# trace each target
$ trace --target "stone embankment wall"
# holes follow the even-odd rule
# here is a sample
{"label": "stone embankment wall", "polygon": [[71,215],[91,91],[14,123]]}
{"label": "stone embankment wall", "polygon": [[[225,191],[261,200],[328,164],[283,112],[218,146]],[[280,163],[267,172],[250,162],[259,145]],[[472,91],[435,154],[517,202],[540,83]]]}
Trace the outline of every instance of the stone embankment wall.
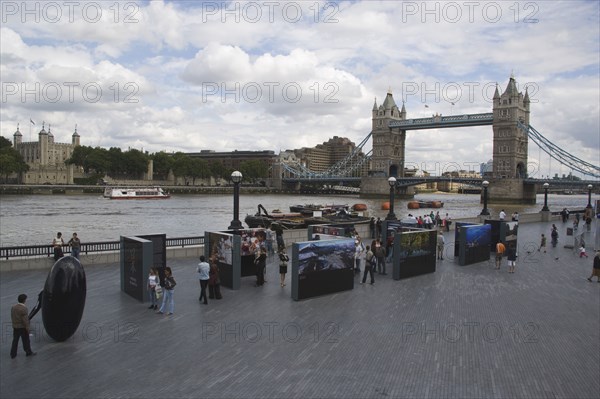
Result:
{"label": "stone embankment wall", "polygon": [[[45,257],[16,258],[7,260],[5,259],[0,259],[0,272],[4,272],[20,270],[37,270],[50,269],[54,263],[53,257]],[[80,261],[85,266],[105,264],[114,264],[118,266],[120,263],[120,251],[107,252],[88,254],[80,254]],[[197,258],[204,253],[204,245],[198,246],[190,246],[182,248],[167,248],[167,260],[178,258]],[[288,247],[293,243],[307,240],[307,229],[284,230],[284,238],[285,242]],[[369,237],[369,227],[367,223],[360,225],[356,225],[357,232],[362,237]],[[370,238],[366,241],[370,244]]]}

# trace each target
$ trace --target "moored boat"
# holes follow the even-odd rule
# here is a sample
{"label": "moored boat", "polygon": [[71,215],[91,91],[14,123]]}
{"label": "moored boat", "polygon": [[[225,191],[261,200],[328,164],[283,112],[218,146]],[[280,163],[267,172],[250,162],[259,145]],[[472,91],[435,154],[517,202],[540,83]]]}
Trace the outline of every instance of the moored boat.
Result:
{"label": "moored boat", "polygon": [[171,198],[169,194],[164,192],[163,188],[157,187],[113,187],[111,188],[106,188],[105,191],[104,196],[110,199],[120,200],[139,199],[166,199]]}
{"label": "moored boat", "polygon": [[306,227],[302,213],[296,212],[284,213],[278,210],[275,210],[270,213],[266,211],[263,205],[259,203],[257,213],[254,215],[247,215],[244,222],[251,228],[256,228],[261,227],[268,228],[275,221],[285,228],[289,229]]}
{"label": "moored boat", "polygon": [[315,212],[320,212],[324,215],[331,214],[338,212],[343,209],[348,210],[349,206],[347,204],[343,205],[331,204],[333,205],[308,204],[303,205],[294,205],[289,207],[291,212],[298,212],[304,215],[309,216],[313,216]]}
{"label": "moored boat", "polygon": [[353,223],[358,224],[365,223],[369,223],[370,219],[369,217],[350,213],[345,207],[336,212],[317,217],[303,215],[299,212],[283,213],[279,211],[267,212],[263,206],[259,203],[258,212],[254,215],[247,215],[244,221],[251,228],[256,228],[261,227],[268,228],[272,223],[276,223],[287,229],[296,229],[305,228],[309,225],[319,224],[342,223]]}
{"label": "moored boat", "polygon": [[442,208],[444,204],[443,202],[439,201],[409,201],[407,205],[408,209],[430,208]]}
{"label": "moored boat", "polygon": [[352,210],[355,211],[366,211],[367,209],[367,205],[363,203],[357,203],[352,206]]}

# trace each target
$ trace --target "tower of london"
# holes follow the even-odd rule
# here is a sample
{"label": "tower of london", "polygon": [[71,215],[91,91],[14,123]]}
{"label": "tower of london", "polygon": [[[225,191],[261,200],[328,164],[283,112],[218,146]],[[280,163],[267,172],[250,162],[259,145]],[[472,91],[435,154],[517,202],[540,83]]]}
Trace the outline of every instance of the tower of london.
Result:
{"label": "tower of london", "polygon": [[45,122],[38,134],[38,141],[28,142],[23,142],[23,136],[18,127],[13,136],[13,147],[20,153],[24,160],[29,166],[29,171],[22,176],[22,183],[27,184],[73,184],[74,173],[78,172],[78,168],[73,165],[68,165],[64,162],[70,158],[75,148],[80,145],[80,138],[76,127],[73,134],[71,143],[55,143],[54,136],[49,125],[48,131],[45,130]]}

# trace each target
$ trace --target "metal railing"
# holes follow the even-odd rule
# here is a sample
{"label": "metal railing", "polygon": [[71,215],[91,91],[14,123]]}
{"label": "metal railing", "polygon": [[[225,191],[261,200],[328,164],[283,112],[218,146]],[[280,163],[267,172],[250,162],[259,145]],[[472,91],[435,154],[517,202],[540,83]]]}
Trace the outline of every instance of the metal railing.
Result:
{"label": "metal railing", "polygon": [[[45,256],[49,257],[54,255],[54,250],[52,245],[37,245],[33,246],[24,246],[0,247],[0,259],[4,259],[28,257],[40,257]],[[120,241],[107,241],[103,242],[97,242],[81,243],[80,254],[94,254],[106,252],[113,252],[120,251]],[[192,237],[184,237],[166,238],[166,248],[204,245],[204,236],[194,236]],[[71,253],[70,246],[65,245],[63,248],[63,253]]]}

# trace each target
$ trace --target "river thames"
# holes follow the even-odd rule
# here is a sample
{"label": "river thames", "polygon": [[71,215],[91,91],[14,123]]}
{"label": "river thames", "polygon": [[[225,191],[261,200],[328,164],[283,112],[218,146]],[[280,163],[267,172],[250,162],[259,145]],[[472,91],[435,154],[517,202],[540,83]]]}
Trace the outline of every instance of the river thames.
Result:
{"label": "river thames", "polygon": [[[0,246],[38,245],[50,244],[57,231],[61,231],[66,242],[76,231],[82,242],[115,241],[121,236],[148,234],[165,234],[169,237],[179,237],[203,235],[205,231],[226,230],[232,219],[233,195],[177,195],[167,200],[114,201],[95,194],[89,195],[7,195],[0,197]],[[242,223],[246,215],[257,213],[257,204],[261,204],[270,212],[277,208],[284,212],[289,212],[289,206],[299,204],[349,204],[363,203],[367,205],[369,216],[384,218],[388,212],[380,208],[385,199],[363,199],[356,195],[336,196],[246,194],[242,192],[240,198],[240,219]],[[482,208],[479,195],[433,193],[416,195],[415,200],[438,200],[444,202],[444,207],[438,210],[443,217],[447,212],[453,219],[478,216]],[[587,195],[549,195],[548,203],[551,211],[559,211],[566,207],[572,209],[583,209],[587,204]],[[537,204],[516,206],[491,204],[489,208],[492,216],[496,218],[501,208],[509,215],[515,211],[522,213],[538,213],[543,205],[543,195],[538,195]],[[401,218],[411,213],[418,216],[427,213],[432,209],[410,210],[406,207],[409,200],[397,200],[394,209],[396,216]]]}

